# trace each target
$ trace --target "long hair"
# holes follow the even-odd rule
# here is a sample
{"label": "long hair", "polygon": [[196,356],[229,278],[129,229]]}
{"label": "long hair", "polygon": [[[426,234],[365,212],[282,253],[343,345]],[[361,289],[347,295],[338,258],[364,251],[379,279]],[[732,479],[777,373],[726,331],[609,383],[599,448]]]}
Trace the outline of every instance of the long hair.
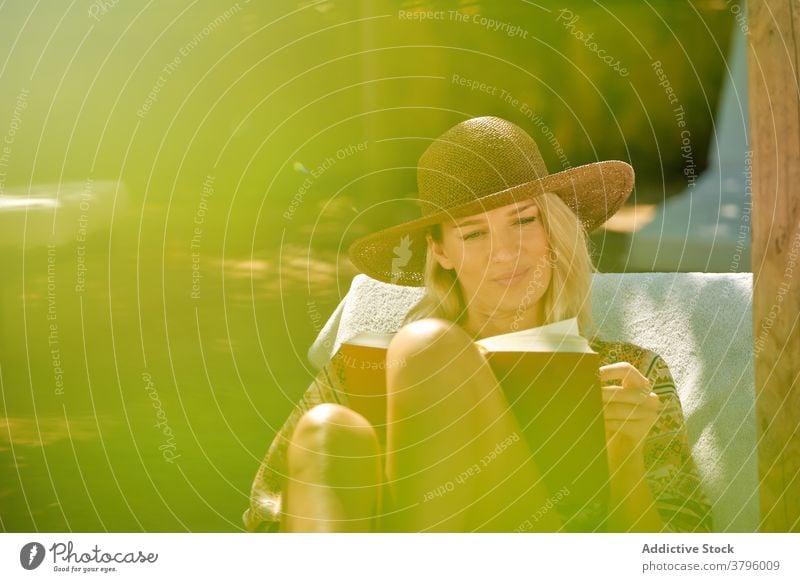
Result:
{"label": "long hair", "polygon": [[[586,234],[574,212],[555,194],[545,193],[535,199],[544,228],[548,238],[552,275],[550,283],[541,299],[545,316],[544,324],[577,317],[580,330],[585,335],[591,334],[593,328],[591,318],[591,283],[594,267],[591,261]],[[466,323],[467,307],[455,270],[444,269],[435,258],[429,244],[427,252],[424,277],[426,291],[420,302],[411,309],[404,320],[403,324],[429,317],[438,317],[461,324]],[[431,239],[442,242],[442,226],[438,224],[430,228]]]}

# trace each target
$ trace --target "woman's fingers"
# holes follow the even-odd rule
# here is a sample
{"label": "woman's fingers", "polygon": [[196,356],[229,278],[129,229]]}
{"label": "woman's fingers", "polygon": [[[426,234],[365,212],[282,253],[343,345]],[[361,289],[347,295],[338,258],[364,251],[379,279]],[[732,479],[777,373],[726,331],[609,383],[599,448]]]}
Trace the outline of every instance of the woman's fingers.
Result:
{"label": "woman's fingers", "polygon": [[652,406],[657,407],[661,407],[661,401],[657,394],[653,392],[646,393],[627,389],[618,386],[606,386],[601,389],[601,394],[603,402],[607,405],[614,403],[623,403],[631,405],[647,405],[648,403]]}
{"label": "woman's fingers", "polygon": [[619,381],[623,388],[633,390],[650,393],[650,382],[635,367],[626,362],[620,362],[600,367],[599,372],[600,380],[605,383]]}
{"label": "woman's fingers", "polygon": [[604,407],[604,420],[609,451],[636,449],[641,446],[657,420],[663,405],[658,395],[653,392],[650,382],[632,364],[621,362],[599,368],[600,378],[605,385],[600,388]]}
{"label": "woman's fingers", "polygon": [[602,387],[602,397],[604,404],[604,416],[605,420],[626,421],[647,421],[652,425],[664,405],[656,393],[645,394],[617,386]]}
{"label": "woman's fingers", "polygon": [[621,380],[624,384],[632,379],[638,379],[646,382],[646,378],[633,366],[629,363],[625,362],[620,362],[599,367],[600,376],[602,380]]}

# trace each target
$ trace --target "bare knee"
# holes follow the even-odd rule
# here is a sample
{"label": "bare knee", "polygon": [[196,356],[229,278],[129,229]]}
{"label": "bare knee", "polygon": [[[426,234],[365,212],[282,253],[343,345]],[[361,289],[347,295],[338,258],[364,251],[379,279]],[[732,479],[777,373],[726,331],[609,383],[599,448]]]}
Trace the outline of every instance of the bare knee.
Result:
{"label": "bare knee", "polygon": [[289,457],[307,454],[345,457],[379,455],[378,439],[374,429],[364,417],[350,409],[338,404],[325,403],[316,406],[307,412],[300,418],[292,436],[289,448]]}
{"label": "bare knee", "polygon": [[409,363],[413,362],[437,361],[441,363],[449,361],[453,358],[470,352],[475,349],[472,340],[464,330],[456,324],[443,319],[433,318],[428,318],[409,323],[399,330],[392,339],[387,355],[387,362],[401,362],[400,366],[393,366],[393,368],[406,368]]}
{"label": "bare knee", "polygon": [[393,338],[387,354],[387,362],[400,363],[387,368],[388,416],[394,420],[407,417],[425,411],[429,414],[443,414],[442,406],[460,408],[449,398],[457,393],[465,396],[468,390],[465,383],[484,362],[468,334],[457,325],[441,319],[423,319],[404,326]]}
{"label": "bare knee", "polygon": [[374,429],[361,415],[341,405],[327,403],[315,406],[300,418],[291,438],[287,453],[288,477],[285,492],[285,508],[281,525],[281,531],[366,531],[370,529],[378,498],[383,474],[381,453]]}

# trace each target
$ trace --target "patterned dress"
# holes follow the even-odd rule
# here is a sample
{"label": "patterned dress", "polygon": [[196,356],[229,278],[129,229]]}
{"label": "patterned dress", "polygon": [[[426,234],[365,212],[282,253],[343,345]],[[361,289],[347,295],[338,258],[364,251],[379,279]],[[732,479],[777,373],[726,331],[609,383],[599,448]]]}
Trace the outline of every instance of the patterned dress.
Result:
{"label": "patterned dress", "polygon": [[[664,532],[710,532],[712,527],[710,505],[702,490],[696,466],[690,451],[687,432],[681,406],[670,371],[662,358],[653,352],[629,343],[594,340],[589,344],[600,356],[601,366],[619,362],[629,362],[650,381],[653,390],[660,398],[664,405],[656,422],[646,440],[644,453],[647,482],[657,509],[665,524]],[[258,470],[251,489],[250,506],[242,516],[247,531],[278,531],[280,521],[282,493],[287,481],[287,448],[295,427],[304,413],[320,403],[335,403],[348,406],[346,395],[338,388],[340,375],[334,359],[320,371],[273,440]]]}

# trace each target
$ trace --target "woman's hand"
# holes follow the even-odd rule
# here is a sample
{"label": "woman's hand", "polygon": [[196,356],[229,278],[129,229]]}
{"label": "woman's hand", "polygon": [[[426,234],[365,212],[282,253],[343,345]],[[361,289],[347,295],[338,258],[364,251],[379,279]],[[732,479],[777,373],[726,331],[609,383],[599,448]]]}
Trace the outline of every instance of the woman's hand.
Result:
{"label": "woman's hand", "polygon": [[650,382],[631,364],[623,362],[600,367],[600,378],[602,385],[602,394],[609,461],[612,466],[633,461],[643,461],[644,441],[657,419],[662,406],[659,396],[652,392]]}

